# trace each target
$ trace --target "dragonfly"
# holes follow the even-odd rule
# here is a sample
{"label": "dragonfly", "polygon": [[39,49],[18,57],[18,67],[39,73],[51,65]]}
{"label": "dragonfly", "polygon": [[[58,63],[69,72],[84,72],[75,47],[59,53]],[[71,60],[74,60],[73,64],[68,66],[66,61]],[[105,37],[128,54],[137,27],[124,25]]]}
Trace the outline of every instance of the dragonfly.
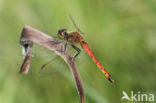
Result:
{"label": "dragonfly", "polygon": [[114,83],[114,81],[109,73],[99,61],[98,61],[90,48],[90,47],[86,41],[84,39],[83,34],[84,34],[77,26],[75,22],[71,16],[70,17],[70,18],[73,24],[77,31],[73,32],[68,32],[67,29],[62,29],[58,30],[58,38],[64,41],[65,43],[64,48],[65,49],[61,51],[65,51],[67,46],[68,45],[69,45],[77,51],[77,52],[73,57],[74,61],[76,57],[81,53],[81,49],[76,46],[76,45],[80,45],[83,49],[92,59],[101,70],[109,81],[112,83]]}

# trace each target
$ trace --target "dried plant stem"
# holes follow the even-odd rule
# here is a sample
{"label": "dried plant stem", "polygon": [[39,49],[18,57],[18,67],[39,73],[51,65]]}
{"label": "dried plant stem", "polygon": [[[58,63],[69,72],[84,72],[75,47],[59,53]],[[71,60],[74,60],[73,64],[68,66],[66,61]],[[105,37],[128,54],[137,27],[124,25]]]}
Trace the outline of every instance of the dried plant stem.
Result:
{"label": "dried plant stem", "polygon": [[23,47],[24,47],[26,54],[22,65],[19,72],[22,73],[22,72],[24,73],[28,73],[30,65],[31,55],[31,51],[33,44],[34,43],[38,44],[51,50],[52,51],[53,51],[61,57],[62,57],[62,58],[67,64],[74,78],[76,85],[77,89],[80,99],[81,103],[84,103],[84,94],[83,87],[78,70],[77,69],[74,61],[69,51],[67,49],[65,52],[61,52],[62,48],[64,48],[64,45],[61,43],[55,38],[51,37],[44,33],[29,26],[24,26],[24,27],[21,34],[20,42]]}

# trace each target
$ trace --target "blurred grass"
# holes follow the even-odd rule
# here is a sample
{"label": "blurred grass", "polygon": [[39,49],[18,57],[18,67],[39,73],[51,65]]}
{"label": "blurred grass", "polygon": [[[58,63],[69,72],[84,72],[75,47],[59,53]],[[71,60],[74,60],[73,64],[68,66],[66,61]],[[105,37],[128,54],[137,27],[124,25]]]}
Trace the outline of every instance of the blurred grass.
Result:
{"label": "blurred grass", "polygon": [[[88,56],[85,56],[85,52],[76,62],[81,62],[78,66],[84,86],[86,103],[120,103],[123,90],[129,93],[133,90],[136,91],[140,91],[143,93],[152,93],[156,94],[156,82],[155,84],[156,63],[156,1],[152,0],[118,0],[114,1],[110,0],[59,0],[56,1],[48,0],[0,0],[0,55],[1,53],[0,62],[0,103],[65,103],[63,102],[72,103],[79,103],[79,100],[71,73],[69,72],[46,78],[41,78],[36,74],[39,71],[40,65],[46,62],[46,60],[39,60],[34,57],[31,62],[30,71],[28,75],[18,75],[18,71],[22,62],[23,58],[19,41],[21,31],[24,25],[29,25],[51,35],[56,36],[57,30],[62,28],[66,28],[70,30],[75,30],[70,20],[68,15],[71,14],[79,27],[85,34],[85,38],[91,47],[95,55],[108,70],[115,80],[115,84],[111,84],[106,80],[104,76]],[[130,103],[126,99],[123,103]]]}

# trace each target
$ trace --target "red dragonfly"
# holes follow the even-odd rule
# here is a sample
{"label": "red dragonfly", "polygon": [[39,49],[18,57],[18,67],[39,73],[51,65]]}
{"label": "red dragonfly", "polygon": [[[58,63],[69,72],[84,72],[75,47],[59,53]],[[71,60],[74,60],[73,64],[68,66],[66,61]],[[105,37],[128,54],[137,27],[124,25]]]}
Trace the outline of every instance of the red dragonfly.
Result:
{"label": "red dragonfly", "polygon": [[63,51],[67,49],[66,48],[67,44],[71,45],[71,47],[72,47],[78,52],[76,53],[78,54],[74,55],[73,59],[74,59],[80,54],[81,50],[76,46],[75,45],[75,44],[79,44],[87,53],[92,59],[101,70],[110,82],[113,83],[114,81],[111,76],[107,71],[96,58],[90,48],[86,41],[84,39],[82,34],[83,34],[76,25],[74,21],[71,16],[70,17],[72,21],[72,22],[77,30],[77,32],[67,32],[67,30],[65,29],[60,29],[58,32],[58,36],[60,39],[65,41],[65,47]]}

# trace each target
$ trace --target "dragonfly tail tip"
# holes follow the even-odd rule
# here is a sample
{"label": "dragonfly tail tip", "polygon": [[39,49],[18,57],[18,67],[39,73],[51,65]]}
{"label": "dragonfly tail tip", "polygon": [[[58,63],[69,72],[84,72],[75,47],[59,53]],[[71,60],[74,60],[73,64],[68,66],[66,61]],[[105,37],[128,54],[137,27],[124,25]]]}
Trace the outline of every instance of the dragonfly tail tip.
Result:
{"label": "dragonfly tail tip", "polygon": [[108,80],[112,83],[114,83],[114,81],[111,76],[110,78],[109,76]]}

